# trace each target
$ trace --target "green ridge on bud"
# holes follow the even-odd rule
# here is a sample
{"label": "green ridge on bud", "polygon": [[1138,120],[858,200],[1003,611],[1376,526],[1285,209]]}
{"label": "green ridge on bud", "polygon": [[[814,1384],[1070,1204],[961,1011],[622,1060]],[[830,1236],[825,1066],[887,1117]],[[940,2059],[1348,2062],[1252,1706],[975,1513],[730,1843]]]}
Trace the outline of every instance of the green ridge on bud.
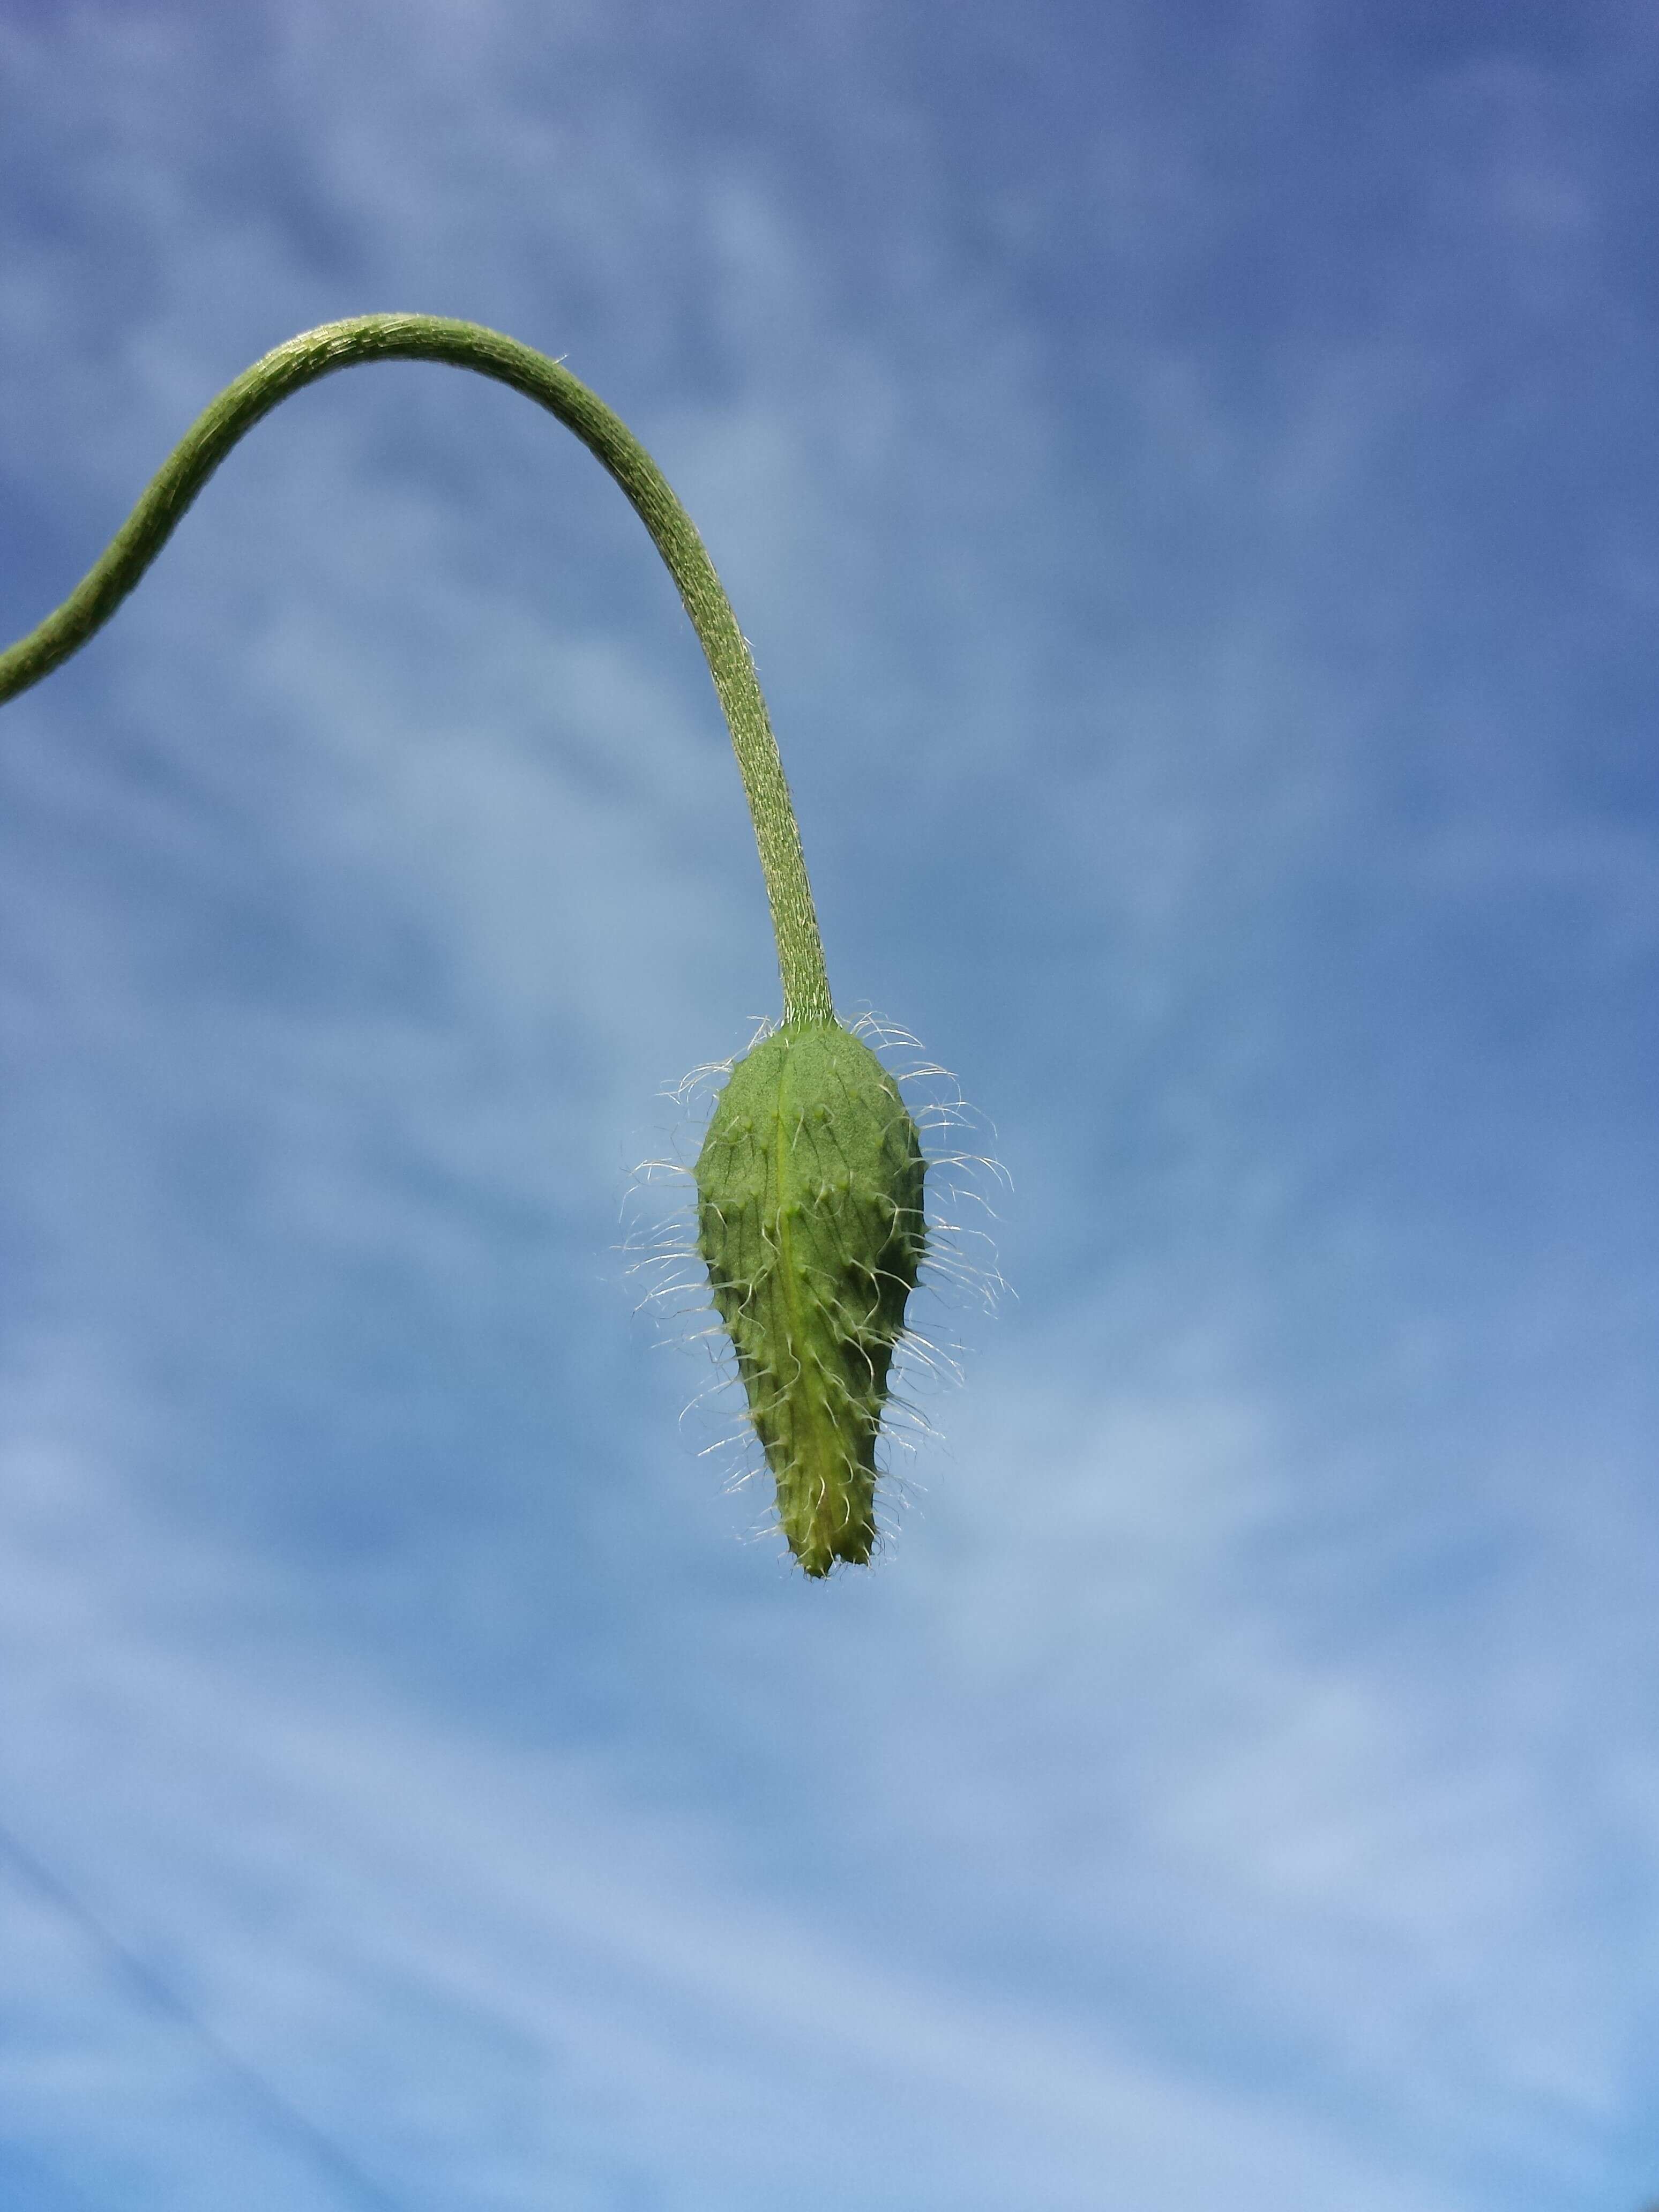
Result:
{"label": "green ridge on bud", "polygon": [[922,1192],[926,1169],[917,1128],[888,1072],[862,1041],[832,1021],[786,1024],[737,1063],[718,1099],[696,1165],[700,1245],[715,1305],[735,1350],[753,1425],[776,1483],[779,1519],[793,1553],[809,1577],[826,1576],[836,1560],[867,1562],[874,1543],[875,1447],[887,1398],[890,1364],[927,1245]]}

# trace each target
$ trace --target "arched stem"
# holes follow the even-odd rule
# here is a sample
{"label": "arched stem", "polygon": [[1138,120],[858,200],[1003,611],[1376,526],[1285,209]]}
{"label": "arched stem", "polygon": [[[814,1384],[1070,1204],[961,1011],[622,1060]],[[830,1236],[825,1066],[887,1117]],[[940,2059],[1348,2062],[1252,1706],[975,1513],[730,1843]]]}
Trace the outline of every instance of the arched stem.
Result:
{"label": "arched stem", "polygon": [[822,945],[793,805],[750,653],[703,543],[659,469],[617,416],[561,364],[502,335],[466,322],[431,316],[382,314],[338,321],[300,335],[268,354],[231,384],[198,417],[144,493],[107,550],[72,594],[33,632],[0,655],[0,704],[43,678],[100,629],[137,584],[210,474],[242,436],[287,396],[330,374],[362,362],[388,359],[435,361],[475,371],[524,392],[575,433],[620,485],[644,523],[671,574],[704,651],[732,737],[756,834],[778,950],[786,1023],[830,1021],[833,1017]]}

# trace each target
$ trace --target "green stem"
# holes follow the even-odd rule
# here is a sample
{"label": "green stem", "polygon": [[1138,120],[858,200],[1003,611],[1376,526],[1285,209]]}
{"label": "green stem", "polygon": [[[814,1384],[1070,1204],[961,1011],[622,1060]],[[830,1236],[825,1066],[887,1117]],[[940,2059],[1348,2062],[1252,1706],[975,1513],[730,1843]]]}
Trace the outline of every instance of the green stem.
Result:
{"label": "green stem", "polygon": [[561,364],[501,334],[466,322],[428,316],[383,314],[355,318],[304,332],[265,356],[231,384],[200,416],[146,490],[103,556],[58,609],[0,657],[0,704],[41,679],[100,629],[142,576],[209,477],[246,431],[290,393],[343,368],[379,358],[436,361],[470,369],[511,386],[541,404],[580,438],[622,488],[647,527],[674,581],[703,648],[729,728],[753,823],[777,945],[787,1024],[833,1019],[822,943],[792,802],[752,658],[708,554],[686,512],[653,461],[617,416]]}

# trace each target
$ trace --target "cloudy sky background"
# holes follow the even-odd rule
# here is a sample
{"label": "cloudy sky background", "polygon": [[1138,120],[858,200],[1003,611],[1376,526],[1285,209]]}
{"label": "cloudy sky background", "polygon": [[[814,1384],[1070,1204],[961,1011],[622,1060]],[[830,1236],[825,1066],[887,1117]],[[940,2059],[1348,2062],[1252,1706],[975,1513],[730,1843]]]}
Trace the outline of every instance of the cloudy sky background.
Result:
{"label": "cloudy sky background", "polygon": [[1638,5],[1007,3],[0,4],[0,635],[21,634],[75,583],[197,409],[269,345],[336,315],[405,307],[478,319],[568,359],[646,440],[701,524],[756,647],[798,800],[839,996],[914,1029],[991,1122],[1012,1184],[998,1242],[1018,1302],[919,1315],[967,1351],[879,1569],[805,1587],[710,1459],[704,1364],[631,1313],[618,1213],[634,1161],[696,1142],[665,1087],[739,1047],[778,998],[757,866],[714,699],[666,578],[625,502],[575,442],[516,397],[444,369],[369,368],[300,396],[237,453],[111,630],[0,719],[0,2201],[40,2212],[1632,2212],[1659,2192],[1659,1510],[1656,1484],[1659,489],[1659,22]]}

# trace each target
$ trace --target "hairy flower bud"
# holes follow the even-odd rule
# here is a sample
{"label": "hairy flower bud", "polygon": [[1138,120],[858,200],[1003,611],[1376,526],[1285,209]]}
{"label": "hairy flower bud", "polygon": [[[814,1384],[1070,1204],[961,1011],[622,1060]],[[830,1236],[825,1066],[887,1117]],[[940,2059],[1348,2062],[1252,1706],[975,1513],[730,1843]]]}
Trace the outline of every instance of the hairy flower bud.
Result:
{"label": "hairy flower bud", "polygon": [[808,1575],[823,1577],[836,1560],[866,1561],[874,1543],[875,1452],[893,1354],[926,1248],[921,1141],[894,1083],[865,1044],[837,1024],[796,817],[750,650],[698,532],[655,462],[616,415],[564,366],[496,331],[447,318],[380,313],[324,325],[276,347],[228,386],[193,422],[99,562],[58,609],[0,656],[0,705],[40,681],[94,636],[138,582],[210,475],[240,440],[289,394],[353,364],[381,360],[437,361],[478,373],[526,395],[580,438],[629,500],[666,565],[701,643],[728,727],[751,820],[777,947],[785,1024],[738,1063],[718,1103],[697,1166],[700,1243],[716,1306],[735,1347],[753,1424],[776,1480],[780,1517],[793,1553]]}
{"label": "hairy flower bud", "polygon": [[894,1351],[927,1246],[922,1189],[926,1169],[918,1132],[891,1077],[867,1046],[837,1024],[786,1024],[738,1062],[720,1096],[696,1164],[700,1245],[715,1305],[734,1347],[753,1425],[776,1483],[779,1519],[792,1551],[808,1576],[826,1576],[836,1561],[867,1562],[874,1542],[875,1451]]}

